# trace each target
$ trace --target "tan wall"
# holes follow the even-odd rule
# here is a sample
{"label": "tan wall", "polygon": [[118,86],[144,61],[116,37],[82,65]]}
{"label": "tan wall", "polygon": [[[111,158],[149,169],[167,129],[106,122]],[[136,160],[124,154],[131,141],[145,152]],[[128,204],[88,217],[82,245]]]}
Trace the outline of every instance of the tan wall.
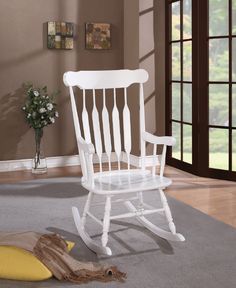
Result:
{"label": "tan wall", "polygon": [[[128,69],[139,69],[139,2],[136,0],[124,0],[124,67]],[[139,133],[139,118],[138,93],[138,86],[133,86],[128,89],[129,94],[128,103],[130,109],[131,115],[131,124],[132,130],[131,128],[132,138],[132,149],[131,153],[138,155],[139,153],[140,140]]]}
{"label": "tan wall", "polygon": [[165,135],[165,56],[165,1],[161,0],[139,0],[139,9],[140,13],[139,20],[139,67],[146,69],[149,73],[149,81],[144,85],[145,97],[145,102],[146,116],[146,131],[159,135]]}
{"label": "tan wall", "polygon": [[154,0],[154,12],[156,16],[154,19],[154,27],[156,27],[155,35],[156,49],[156,62],[155,66],[156,72],[156,79],[155,77],[157,94],[156,103],[156,131],[158,135],[165,135],[165,122],[166,92],[166,87],[165,89],[166,81],[166,74],[165,59],[166,55],[165,38],[166,40],[165,33],[166,33],[165,28],[165,4],[166,4],[164,0],[157,0],[159,1]]}
{"label": "tan wall", "polygon": [[[61,92],[57,102],[60,115],[57,123],[45,129],[44,148],[46,156],[70,155],[77,153],[68,94],[62,82],[62,74],[68,70],[95,69],[116,69],[125,68],[134,69],[140,67],[146,69],[151,77],[145,87],[146,127],[148,131],[160,135],[165,135],[165,19],[164,14],[165,0],[126,0],[122,1],[112,0],[52,0],[48,1],[38,0],[0,0],[0,33],[1,37],[0,54],[0,160],[31,158],[34,153],[34,137],[33,132],[25,123],[23,114],[20,108],[23,104],[24,98],[21,87],[22,83],[26,81],[31,81],[37,85],[48,85],[49,91],[60,88]],[[74,51],[51,51],[46,48],[46,22],[54,20],[70,21],[75,23],[76,37]],[[84,49],[84,23],[89,21],[100,22],[112,22],[112,49],[108,51],[92,51]],[[137,89],[131,88],[131,97],[129,101],[133,118],[133,154],[139,154],[139,143],[137,93]]]}
{"label": "tan wall", "polygon": [[[68,94],[62,82],[62,76],[65,71],[70,70],[93,69],[118,69],[123,67],[123,1],[111,0],[47,0],[0,0],[0,33],[1,37],[0,54],[0,160],[31,158],[34,153],[34,140],[33,132],[24,121],[23,113],[20,109],[24,101],[24,96],[21,88],[22,82],[31,81],[38,86],[47,85],[50,91],[58,89],[62,92],[57,100],[60,117],[55,125],[45,128],[44,145],[44,151],[47,156],[69,155],[77,152],[75,142]],[[46,49],[46,22],[54,20],[74,22],[76,33],[75,48],[71,51],[54,51]],[[108,51],[92,51],[84,49],[84,23],[91,21],[112,23],[112,49]]]}
{"label": "tan wall", "polygon": [[[147,70],[149,74],[149,80],[144,86],[145,99],[146,125],[146,130],[151,133],[159,135],[165,135],[165,0],[124,0],[124,6],[125,10],[124,15],[124,25],[125,29],[124,34],[124,66],[127,68],[142,68]],[[138,107],[134,104],[132,110],[135,117],[133,130],[134,132],[133,138],[135,146],[132,152],[135,154],[139,154],[139,142],[138,119]],[[132,97],[134,103],[136,98],[137,93],[134,89]],[[148,147],[148,153],[151,153],[153,147]]]}

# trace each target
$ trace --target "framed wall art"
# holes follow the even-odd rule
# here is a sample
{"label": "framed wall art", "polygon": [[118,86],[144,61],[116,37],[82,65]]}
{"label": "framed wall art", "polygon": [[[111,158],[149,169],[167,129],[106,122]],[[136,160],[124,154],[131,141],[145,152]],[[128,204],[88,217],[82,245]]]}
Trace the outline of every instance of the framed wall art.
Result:
{"label": "framed wall art", "polygon": [[48,27],[47,44],[48,49],[64,49],[69,50],[73,49],[73,44],[74,28],[74,24],[69,22],[64,22],[52,21],[47,23]]}
{"label": "framed wall art", "polygon": [[86,43],[85,45],[86,49],[99,49],[97,50],[106,49],[111,49],[111,24],[107,23],[86,23],[85,26],[85,34],[86,40],[85,38]]}

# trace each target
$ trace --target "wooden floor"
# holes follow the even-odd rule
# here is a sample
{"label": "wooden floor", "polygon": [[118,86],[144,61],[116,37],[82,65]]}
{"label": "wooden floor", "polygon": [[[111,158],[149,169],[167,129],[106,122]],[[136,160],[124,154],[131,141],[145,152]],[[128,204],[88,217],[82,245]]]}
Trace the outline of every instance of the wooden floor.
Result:
{"label": "wooden floor", "polygon": [[[166,190],[167,194],[211,216],[236,228],[236,182],[225,181],[198,177],[176,169],[167,166],[165,175],[169,177],[173,180],[172,186]],[[4,172],[0,173],[0,183],[16,183],[22,181],[43,178],[64,177],[68,176],[72,177],[81,176],[81,170],[77,165],[72,167],[56,168],[48,169],[47,174],[39,175],[33,175],[30,171]]]}

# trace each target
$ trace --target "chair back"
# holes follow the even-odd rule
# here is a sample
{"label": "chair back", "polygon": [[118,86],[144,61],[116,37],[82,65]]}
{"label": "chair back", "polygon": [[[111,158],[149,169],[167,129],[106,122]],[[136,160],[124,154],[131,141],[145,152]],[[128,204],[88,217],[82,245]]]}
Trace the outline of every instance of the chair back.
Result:
{"label": "chair back", "polygon": [[[122,69],[124,70],[85,71],[74,72],[70,71],[65,73],[63,79],[65,85],[69,87],[74,124],[77,141],[82,135],[86,143],[92,143],[92,138],[94,138],[94,145],[100,166],[100,171],[102,171],[102,164],[104,156],[108,162],[109,170],[111,170],[112,155],[115,153],[118,165],[118,169],[120,169],[120,163],[125,155],[128,169],[130,169],[130,156],[132,145],[131,128],[131,115],[127,100],[128,94],[127,88],[135,83],[139,85],[139,97],[136,98],[139,103],[139,114],[140,136],[145,130],[144,99],[143,90],[143,85],[148,79],[148,74],[144,69],[130,70]],[[73,87],[79,87],[82,91],[82,112],[79,120]],[[92,109],[91,114],[87,108],[88,93],[92,93]],[[118,111],[117,101],[117,97],[123,97],[123,103],[122,111]],[[96,102],[98,97],[102,97],[103,109],[99,112]],[[141,141],[141,156],[145,156],[145,142]],[[113,104],[112,111],[108,106],[108,97],[113,97]],[[123,93],[116,93],[121,88]],[[80,123],[82,124],[83,132],[82,132]],[[123,122],[123,127],[120,126]]]}

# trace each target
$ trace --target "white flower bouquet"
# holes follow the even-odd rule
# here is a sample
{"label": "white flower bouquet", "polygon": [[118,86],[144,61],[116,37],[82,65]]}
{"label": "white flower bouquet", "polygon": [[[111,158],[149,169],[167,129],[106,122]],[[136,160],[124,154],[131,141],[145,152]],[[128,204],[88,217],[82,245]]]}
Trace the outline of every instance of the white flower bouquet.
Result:
{"label": "white flower bouquet", "polygon": [[51,124],[55,122],[55,117],[56,119],[59,115],[57,110],[56,112],[56,104],[54,101],[55,97],[58,92],[56,92],[50,95],[48,95],[46,86],[42,88],[34,88],[32,84],[27,84],[26,86],[25,84],[26,92],[26,102],[22,109],[25,112],[26,120],[32,128],[37,129],[42,129],[42,128]]}
{"label": "white flower bouquet", "polygon": [[22,109],[24,111],[27,123],[35,130],[36,154],[34,161],[34,165],[33,169],[37,169],[40,165],[41,158],[40,153],[40,147],[41,139],[43,135],[43,129],[44,127],[54,123],[56,118],[60,115],[56,109],[56,104],[54,100],[58,92],[55,92],[50,95],[48,94],[46,86],[42,88],[36,88],[31,84],[25,84],[26,102]]}

